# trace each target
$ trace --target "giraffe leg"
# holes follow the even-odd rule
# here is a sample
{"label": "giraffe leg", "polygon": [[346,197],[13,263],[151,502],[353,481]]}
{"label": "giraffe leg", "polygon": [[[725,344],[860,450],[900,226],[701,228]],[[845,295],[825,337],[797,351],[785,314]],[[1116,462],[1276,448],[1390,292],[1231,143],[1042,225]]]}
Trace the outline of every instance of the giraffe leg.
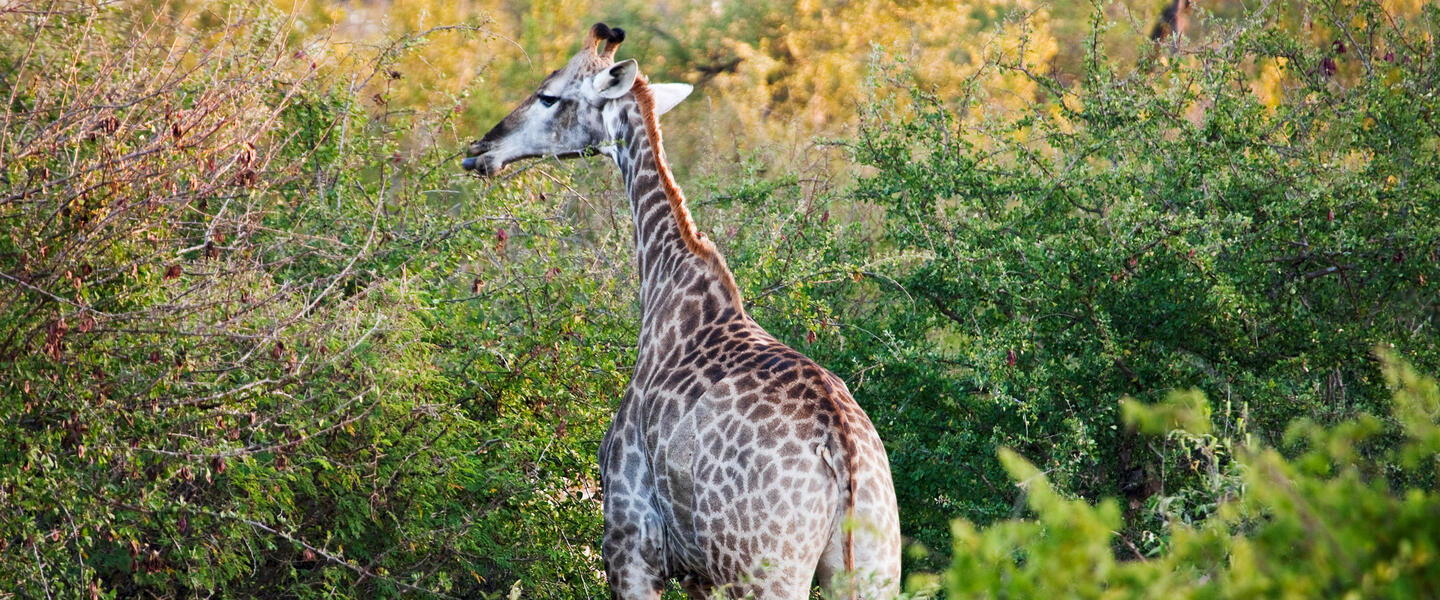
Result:
{"label": "giraffe leg", "polygon": [[713,595],[714,587],[692,575],[688,575],[680,579],[679,583],[682,589],[690,600],[709,600]]}
{"label": "giraffe leg", "polygon": [[761,575],[757,577],[751,576],[740,577],[738,581],[715,587],[706,597],[738,600],[743,599],[761,600],[765,599],[794,600],[809,599],[813,572],[801,573],[794,569],[781,569],[759,570]]}
{"label": "giraffe leg", "polygon": [[629,504],[624,502],[612,502],[612,498],[605,498],[605,515],[606,525],[602,545],[607,581],[613,598],[619,600],[658,600],[664,588],[666,579],[663,565],[659,515],[653,511],[641,511],[633,512],[611,509],[616,504]]}
{"label": "giraffe leg", "polygon": [[[894,495],[888,465],[876,466],[868,460],[857,477],[857,494],[853,515],[847,514],[843,506],[839,511],[817,569],[818,578],[827,598],[852,598],[864,600],[886,600],[898,596],[900,585],[900,536]],[[854,570],[847,569],[844,558],[846,544],[852,545]]]}
{"label": "giraffe leg", "polygon": [[623,443],[625,437],[614,435],[613,428],[601,446],[604,531],[601,549],[612,598],[627,600],[659,600],[667,579],[666,562],[662,518],[651,497],[654,483],[642,454]]}
{"label": "giraffe leg", "polygon": [[[857,517],[852,526],[843,519],[838,522],[817,568],[817,578],[827,599],[888,600],[898,595],[900,574],[898,556],[899,552],[898,543],[888,544],[884,538],[888,536],[862,531],[875,526]],[[846,543],[846,530],[853,534],[854,559],[854,570],[847,570],[843,558],[843,548]]]}

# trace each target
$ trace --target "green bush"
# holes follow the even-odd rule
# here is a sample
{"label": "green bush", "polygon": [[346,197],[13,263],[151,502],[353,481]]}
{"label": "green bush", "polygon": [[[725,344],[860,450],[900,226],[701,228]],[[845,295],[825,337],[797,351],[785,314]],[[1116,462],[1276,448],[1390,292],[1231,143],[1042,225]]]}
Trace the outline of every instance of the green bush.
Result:
{"label": "green bush", "polygon": [[[1201,519],[1208,509],[1176,497],[1198,481],[1190,469],[1179,469],[1181,447],[1142,441],[1121,426],[1119,397],[1160,400],[1169,390],[1195,388],[1223,401],[1214,416],[1218,429],[1278,443],[1287,423],[1301,416],[1329,425],[1384,406],[1382,377],[1363,349],[1389,342],[1426,369],[1440,367],[1434,325],[1440,309],[1433,287],[1440,258],[1440,230],[1434,227],[1440,187],[1440,131],[1432,125],[1440,100],[1432,92],[1440,75],[1430,31],[1440,18],[1433,5],[1415,20],[1389,19],[1376,3],[1362,2],[1343,10],[1310,14],[1304,30],[1279,9],[1213,25],[1219,38],[1136,68],[1112,64],[1100,43],[1086,48],[1085,72],[1067,87],[1043,66],[999,54],[985,68],[1032,78],[1042,91],[1025,110],[993,110],[982,88],[960,98],[938,98],[907,82],[903,63],[878,69],[875,101],[864,104],[862,134],[847,146],[864,171],[854,197],[884,212],[868,254],[851,260],[881,264],[873,285],[852,295],[877,300],[845,308],[841,318],[882,335],[853,337],[855,364],[879,363],[857,393],[876,419],[892,453],[906,532],[933,546],[945,535],[936,525],[955,513],[981,523],[1010,515],[1014,497],[993,459],[995,448],[1008,447],[1038,465],[1063,495],[1123,497],[1122,552],[1148,556],[1163,546],[1161,514],[1170,509]],[[1094,40],[1111,26],[1097,10]],[[1270,90],[1263,81],[1278,71],[1282,79]]]}
{"label": "green bush", "polygon": [[[510,91],[427,85],[446,71],[406,72],[447,53],[432,42],[457,35],[455,47],[480,48],[489,34],[465,26],[403,37],[374,47],[329,43],[268,1],[198,0],[96,6],[61,2],[49,13],[0,8],[0,71],[5,81],[0,167],[0,589],[30,596],[305,596],[603,597],[596,448],[630,372],[638,326],[629,215],[610,168],[594,162],[535,162],[498,181],[462,177],[452,153],[489,123],[456,122],[467,110],[493,111]],[[965,97],[931,95],[899,65],[877,64],[854,140],[807,148],[792,170],[714,152],[684,169],[697,220],[726,252],[753,315],[770,330],[846,378],[890,449],[905,533],[935,552],[906,564],[914,572],[985,558],[965,542],[999,536],[1031,549],[984,542],[1014,562],[1004,585],[1041,585],[1028,568],[1067,556],[1137,577],[1165,561],[1264,574],[1273,589],[1365,589],[1365,573],[1401,548],[1296,550],[1274,565],[1234,568],[1290,518],[1269,515],[1246,464],[1321,483],[1355,464],[1378,511],[1410,501],[1400,490],[1434,488],[1424,433],[1354,416],[1387,407],[1382,371],[1363,349],[1390,342],[1425,370],[1435,370],[1436,169],[1434,10],[1392,18],[1365,1],[1322,14],[1297,5],[1206,24],[1218,38],[1122,66],[1093,43],[1069,74],[1003,52],[1029,26],[1007,24]],[[1185,403],[1135,411],[1136,423],[1182,421],[1189,432],[1149,438],[1126,429],[1120,397],[1155,403],[1175,389],[1197,389]],[[1030,486],[1039,524],[1003,522],[1026,511],[1011,478],[1024,456],[1048,477]],[[953,516],[999,527],[962,535],[964,555],[946,556]],[[1361,569],[1300,582],[1296,565],[1313,559]],[[1411,543],[1394,581],[1413,581],[1427,547]],[[1122,39],[1104,13],[1096,12],[1094,40]],[[524,64],[492,76],[534,83]],[[1064,510],[1075,516],[1069,534],[1049,523]],[[666,132],[715,143],[675,122]],[[1097,511],[1074,499],[1121,498]],[[992,102],[1013,87],[1036,95]]]}
{"label": "green bush", "polygon": [[[1308,419],[1296,420],[1284,437],[1298,448],[1289,460],[1274,449],[1232,438],[1219,443],[1235,459],[1224,467],[1224,477],[1240,481],[1240,489],[1221,504],[1215,517],[1198,524],[1171,523],[1167,553],[1150,559],[1118,561],[1111,547],[1120,526],[1121,508],[1111,499],[1096,506],[1063,497],[1037,467],[1010,451],[1002,451],[1001,458],[1037,518],[994,523],[981,530],[965,519],[954,523],[954,560],[942,579],[952,597],[1157,598],[1418,598],[1440,589],[1440,528],[1433,517],[1440,509],[1440,496],[1433,487],[1440,472],[1440,394],[1435,379],[1421,376],[1389,352],[1383,352],[1382,372],[1393,393],[1392,412],[1386,420],[1364,414],[1327,427]],[[1166,403],[1150,406],[1132,401],[1124,405],[1128,423],[1146,423],[1151,434],[1190,438],[1206,434],[1181,429],[1163,430],[1180,416],[1195,424],[1206,424],[1204,399],[1176,392]],[[1399,443],[1379,442],[1381,432],[1397,426],[1402,433]],[[1378,444],[1392,449],[1373,451]]]}
{"label": "green bush", "polygon": [[216,1],[165,14],[140,6],[59,6],[54,12],[0,17],[0,71],[7,73],[0,229],[0,555],[0,588],[27,597],[222,595],[284,597],[504,594],[517,584],[560,598],[603,593],[593,542],[600,526],[593,454],[608,416],[609,391],[621,386],[629,332],[589,298],[616,285],[553,255],[584,240],[532,196],[567,187],[566,175],[528,176],[484,189],[462,179],[455,164],[452,112],[379,111],[369,87],[394,77],[389,64],[426,40],[408,37],[371,53],[338,53],[296,34],[295,22],[263,3]]}

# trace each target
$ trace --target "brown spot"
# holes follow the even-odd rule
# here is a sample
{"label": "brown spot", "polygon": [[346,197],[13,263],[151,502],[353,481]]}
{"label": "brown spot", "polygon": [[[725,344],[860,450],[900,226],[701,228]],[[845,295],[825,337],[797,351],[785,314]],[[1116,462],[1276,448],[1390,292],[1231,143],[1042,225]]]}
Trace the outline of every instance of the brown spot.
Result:
{"label": "brown spot", "polygon": [[748,392],[756,389],[760,387],[760,382],[756,380],[753,376],[747,374],[734,382],[734,387],[737,392]]}

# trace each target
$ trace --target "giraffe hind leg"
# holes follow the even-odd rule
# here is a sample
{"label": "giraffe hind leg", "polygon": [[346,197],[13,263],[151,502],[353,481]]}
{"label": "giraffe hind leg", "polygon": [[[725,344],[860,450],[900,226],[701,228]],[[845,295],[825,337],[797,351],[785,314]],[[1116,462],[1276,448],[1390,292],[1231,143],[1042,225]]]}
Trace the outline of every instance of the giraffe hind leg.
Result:
{"label": "giraffe hind leg", "polygon": [[[857,502],[853,517],[842,510],[836,519],[817,568],[817,577],[826,599],[888,600],[898,595],[900,579],[900,539],[892,499],[888,504],[890,508],[885,510],[887,502]],[[845,548],[848,543],[853,550],[853,569],[848,569],[845,560]]]}

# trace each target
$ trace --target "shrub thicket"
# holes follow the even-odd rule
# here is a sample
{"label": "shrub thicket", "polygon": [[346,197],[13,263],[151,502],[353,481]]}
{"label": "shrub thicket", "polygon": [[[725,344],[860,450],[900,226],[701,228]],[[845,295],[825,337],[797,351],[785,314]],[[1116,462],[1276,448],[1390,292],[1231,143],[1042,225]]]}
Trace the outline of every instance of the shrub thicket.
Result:
{"label": "shrub thicket", "polygon": [[[461,177],[452,152],[490,123],[456,122],[483,83],[430,85],[445,37],[468,51],[500,44],[472,26],[429,30],[372,48],[321,39],[267,1],[203,1],[1,8],[0,293],[0,588],[23,595],[464,596],[604,597],[595,450],[630,370],[637,327],[628,215],[609,168],[596,162],[534,163],[492,183]],[[1104,40],[1127,39],[1109,4],[1097,12],[1079,73],[1062,73],[1027,37],[1049,30],[1048,11],[1027,11],[972,50],[963,82],[876,61],[857,135],[777,169],[775,160],[704,160],[687,186],[699,222],[726,251],[754,316],[779,336],[845,377],[888,441],[906,532],[933,553],[910,569],[941,571],[956,593],[1072,589],[1190,590],[1197,595],[1376,589],[1425,581],[1433,551],[1400,528],[1375,528],[1374,549],[1280,548],[1279,538],[1302,531],[1348,540],[1379,510],[1433,510],[1433,461],[1433,407],[1390,420],[1355,419],[1358,413],[1389,414],[1384,376],[1367,350],[1385,342],[1429,372],[1436,371],[1437,155],[1435,8],[1416,12],[1367,2],[1283,5],[1204,26],[1213,39],[1168,50],[1106,53]],[[1120,398],[1149,403],[1191,387],[1215,399],[1214,434],[1143,435],[1126,428]],[[1039,522],[1004,522],[1027,511],[1010,475],[1032,480],[1025,460],[1047,474],[1028,497]],[[1278,472],[1305,489],[1298,504],[1250,478]],[[1361,516],[1322,527],[1307,521],[1308,503]],[[706,139],[677,114],[667,122],[668,139]],[[1322,560],[1343,566],[1332,579],[1303,578],[1303,566]],[[527,92],[486,87],[483,112]],[[513,65],[495,80],[531,84],[541,75]],[[803,81],[766,84],[807,90],[826,70],[810,64]],[[952,560],[948,520],[960,515],[983,530],[961,525]],[[533,36],[575,15],[535,17]],[[1243,567],[1258,547],[1277,557],[1271,564]],[[1072,499],[1122,498],[1097,512]],[[564,51],[550,38],[538,58]]]}
{"label": "shrub thicket", "polygon": [[[1195,525],[1176,522],[1171,526],[1167,551],[1151,559],[1117,561],[1111,545],[1121,524],[1121,508],[1112,500],[1095,506],[1062,497],[1038,468],[1009,450],[1000,455],[1006,468],[1023,491],[1037,519],[996,522],[981,531],[968,521],[955,522],[953,565],[944,573],[943,584],[952,597],[1155,598],[1420,598],[1440,588],[1440,528],[1433,517],[1440,508],[1435,486],[1440,470],[1440,396],[1435,379],[1421,376],[1388,351],[1381,353],[1383,378],[1393,393],[1388,420],[1402,430],[1400,440],[1378,441],[1387,422],[1369,414],[1328,426],[1302,418],[1286,430],[1285,439],[1295,457],[1288,460],[1274,449],[1211,434],[1208,403],[1197,393],[1177,393],[1161,404],[1125,403],[1126,422],[1150,432],[1208,449],[1193,456],[1196,461],[1226,460],[1222,467],[1211,464],[1216,480],[1230,480],[1239,491],[1219,505],[1215,516]],[[1416,482],[1397,485],[1396,478]]]}
{"label": "shrub thicket", "polygon": [[[1367,349],[1386,342],[1430,371],[1440,365],[1435,324],[1440,308],[1434,288],[1440,256],[1437,96],[1440,70],[1430,32],[1440,23],[1434,6],[1412,20],[1392,18],[1376,3],[1315,13],[1304,35],[1288,33],[1283,11],[1229,24],[1219,38],[1180,56],[1160,56],[1135,70],[1110,63],[1101,44],[1089,48],[1085,74],[1075,86],[1063,86],[1022,55],[997,55],[988,68],[1032,77],[1042,91],[1028,109],[992,111],[981,88],[962,98],[940,98],[917,89],[868,104],[861,136],[850,147],[857,162],[873,170],[856,185],[855,198],[884,210],[872,257],[894,256],[872,287],[879,300],[853,308],[841,319],[887,333],[896,343],[869,344],[855,362],[884,364],[873,386],[861,390],[891,447],[909,532],[931,543],[946,515],[962,514],[981,523],[1011,514],[1013,494],[993,458],[996,447],[1010,447],[1045,471],[1058,490],[1086,497],[1123,496],[1128,521],[1123,552],[1147,556],[1163,545],[1160,516],[1200,519],[1213,510],[1214,500],[1186,496],[1195,477],[1175,447],[1148,442],[1126,431],[1120,418],[1120,397],[1159,400],[1168,390],[1198,388],[1219,401],[1216,426],[1276,443],[1294,418],[1334,424],[1361,411],[1383,413],[1387,392]],[[902,69],[881,70],[882,90],[906,81]],[[1281,77],[1270,86],[1260,81],[1277,68]]]}
{"label": "shrub thicket", "polygon": [[44,11],[9,7],[0,21],[0,65],[6,99],[0,151],[0,278],[0,589],[27,597],[230,595],[256,597],[506,593],[516,581],[545,582],[555,598],[604,592],[592,546],[600,528],[593,451],[605,424],[607,391],[620,386],[631,331],[616,321],[629,295],[612,291],[617,279],[589,262],[554,258],[556,248],[586,244],[542,197],[563,188],[564,176],[528,177],[486,189],[463,183],[455,167],[452,112],[388,111],[383,90],[402,76],[394,62],[429,40],[410,36],[372,51],[341,51],[298,34],[294,20],[258,2],[210,2],[179,10],[59,3]]}

